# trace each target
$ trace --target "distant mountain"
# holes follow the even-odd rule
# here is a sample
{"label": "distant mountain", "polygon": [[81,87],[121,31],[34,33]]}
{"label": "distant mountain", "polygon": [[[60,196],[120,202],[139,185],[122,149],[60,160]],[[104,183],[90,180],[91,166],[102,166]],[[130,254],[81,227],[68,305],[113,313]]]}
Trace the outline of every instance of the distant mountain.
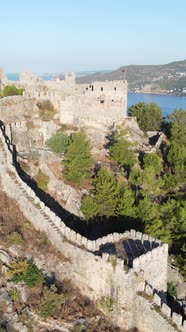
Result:
{"label": "distant mountain", "polygon": [[151,92],[158,92],[183,93],[184,87],[186,90],[186,60],[182,61],[178,61],[162,65],[135,65],[123,66],[113,71],[109,72],[97,72],[86,76],[78,77],[77,79],[77,83],[90,83],[94,81],[118,80],[122,80],[123,76],[122,69],[125,68],[126,72],[126,77],[130,90],[138,91]]}

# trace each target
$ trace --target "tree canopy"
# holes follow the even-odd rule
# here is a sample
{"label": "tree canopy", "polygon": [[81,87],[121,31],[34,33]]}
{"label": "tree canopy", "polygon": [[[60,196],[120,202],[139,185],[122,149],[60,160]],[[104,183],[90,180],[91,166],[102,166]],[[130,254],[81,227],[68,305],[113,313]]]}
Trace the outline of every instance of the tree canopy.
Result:
{"label": "tree canopy", "polygon": [[65,152],[70,141],[70,137],[66,134],[62,132],[59,131],[52,135],[46,142],[47,146],[54,152],[57,153],[61,153]]}
{"label": "tree canopy", "polygon": [[122,133],[118,134],[118,132],[114,137],[115,141],[111,146],[109,149],[111,159],[112,159],[118,163],[119,165],[124,167],[125,168],[132,167],[134,164],[136,159],[135,156],[134,152],[131,149],[132,144],[125,139],[122,135]]}
{"label": "tree canopy", "polygon": [[77,132],[79,133],[74,133],[71,138],[65,154],[65,158],[64,163],[65,167],[64,170],[64,174],[65,178],[69,181],[80,185],[83,183],[84,179],[90,176],[90,172],[93,165],[93,160],[91,156],[91,149],[89,141],[87,139],[86,135],[82,132]]}
{"label": "tree canopy", "polygon": [[171,141],[173,141],[179,144],[186,146],[186,111],[182,109],[176,109],[172,114],[168,116],[168,118],[171,122],[171,126],[170,130],[171,134]]}
{"label": "tree canopy", "polygon": [[140,102],[136,104],[131,106],[128,110],[128,115],[134,117],[136,117],[138,124],[141,130],[145,131],[159,131],[161,130],[163,118],[162,117],[162,111],[157,104],[153,103],[147,104],[144,102]]}

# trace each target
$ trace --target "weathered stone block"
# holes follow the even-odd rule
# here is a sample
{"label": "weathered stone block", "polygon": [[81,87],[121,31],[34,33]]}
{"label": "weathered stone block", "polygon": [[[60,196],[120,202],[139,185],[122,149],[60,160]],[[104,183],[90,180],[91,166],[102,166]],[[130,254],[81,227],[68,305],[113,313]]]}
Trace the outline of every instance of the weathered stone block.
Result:
{"label": "weathered stone block", "polygon": [[185,332],[186,332],[186,319],[183,323],[183,326],[181,328],[182,331]]}
{"label": "weathered stone block", "polygon": [[62,234],[63,235],[65,235],[65,230],[66,226],[62,223],[61,222],[59,226],[57,225],[58,226],[60,231]]}
{"label": "weathered stone block", "polygon": [[174,312],[173,311],[172,318],[173,322],[179,326],[182,325],[183,318],[182,317],[182,316]]}
{"label": "weathered stone block", "polygon": [[144,255],[146,254],[142,255],[139,257],[140,263],[141,266],[145,264],[146,264],[146,255]]}
{"label": "weathered stone block", "polygon": [[110,242],[109,239],[109,235],[103,237],[99,240],[101,240],[101,244],[103,244],[103,245],[109,242]]}
{"label": "weathered stone block", "polygon": [[169,306],[164,303],[163,302],[162,309],[162,313],[166,315],[167,317],[171,317],[171,310]]}
{"label": "weathered stone block", "polygon": [[163,252],[166,253],[168,253],[168,244],[166,243],[164,243],[162,247],[163,248]]}
{"label": "weathered stone block", "polygon": [[102,258],[104,261],[108,261],[108,260],[110,256],[108,253],[102,253]]}
{"label": "weathered stone block", "polygon": [[137,258],[133,260],[133,267],[134,269],[138,269],[140,266],[140,260],[141,259]]}
{"label": "weathered stone block", "polygon": [[46,205],[44,208],[44,212],[49,216],[51,211]]}
{"label": "weathered stone block", "polygon": [[68,239],[69,239],[69,235],[71,231],[72,230],[68,227],[66,227],[65,230],[65,235],[67,238]]}
{"label": "weathered stone block", "polygon": [[155,240],[155,238],[150,236],[149,235],[149,240],[150,242],[154,242]]}
{"label": "weathered stone block", "polygon": [[121,268],[122,270],[124,266],[124,261],[123,260],[118,258],[116,264],[116,266]]}
{"label": "weathered stone block", "polygon": [[129,231],[125,231],[123,235],[124,238],[128,238],[130,234],[130,232]]}
{"label": "weathered stone block", "polygon": [[142,237],[142,233],[140,232],[136,232],[136,239],[140,239],[141,241]]}
{"label": "weathered stone block", "polygon": [[154,297],[154,299],[153,300],[155,304],[161,307],[161,299],[155,292]]}
{"label": "weathered stone block", "polygon": [[56,214],[52,211],[50,209],[49,216],[51,219],[51,220],[55,222],[55,220]]}
{"label": "weathered stone block", "polygon": [[96,240],[96,246],[98,249],[101,245],[106,243],[106,241],[105,243],[103,239],[105,238],[100,238]]}
{"label": "weathered stone block", "polygon": [[73,242],[77,241],[76,240],[76,232],[72,230],[71,231],[69,234],[69,240]]}
{"label": "weathered stone block", "polygon": [[120,234],[118,233],[113,233],[113,238],[114,242],[118,242],[120,239]]}
{"label": "weathered stone block", "polygon": [[107,243],[113,243],[114,241],[113,234],[109,234],[107,237]]}
{"label": "weathered stone block", "polygon": [[145,293],[148,295],[153,295],[153,288],[151,286],[147,284],[145,287]]}
{"label": "weathered stone block", "polygon": [[147,234],[143,234],[142,237],[143,242],[144,241],[149,239],[149,236]]}
{"label": "weathered stone block", "polygon": [[135,238],[136,236],[136,231],[132,229],[131,228],[129,235],[130,238]]}
{"label": "weathered stone block", "polygon": [[40,200],[36,195],[34,199],[35,204],[39,204]]}
{"label": "weathered stone block", "polygon": [[45,205],[44,202],[40,201],[40,204],[39,202],[41,209],[45,210],[43,209],[45,209]]}
{"label": "weathered stone block", "polygon": [[151,260],[152,259],[152,255],[151,252],[147,252],[145,255],[146,259],[147,262]]}
{"label": "weathered stone block", "polygon": [[61,227],[63,223],[62,223],[61,219],[57,216],[55,214],[53,221],[54,219],[54,222],[57,227]]}
{"label": "weathered stone block", "polygon": [[82,244],[82,237],[78,232],[76,235],[76,242],[80,247]]}
{"label": "weathered stone block", "polygon": [[83,246],[87,247],[87,238],[83,237],[82,238],[82,245],[85,245]]}
{"label": "weathered stone block", "polygon": [[30,195],[29,193],[30,197],[35,198],[35,196],[36,196],[34,191],[31,189],[30,190]]}
{"label": "weathered stone block", "polygon": [[94,246],[91,240],[87,240],[87,249],[91,251],[95,250],[94,249]]}

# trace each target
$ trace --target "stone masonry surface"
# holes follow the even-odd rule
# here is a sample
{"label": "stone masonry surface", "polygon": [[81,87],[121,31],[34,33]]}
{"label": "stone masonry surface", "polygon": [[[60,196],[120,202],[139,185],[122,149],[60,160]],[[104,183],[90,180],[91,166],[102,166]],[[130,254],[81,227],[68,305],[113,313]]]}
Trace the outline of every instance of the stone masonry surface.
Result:
{"label": "stone masonry surface", "polygon": [[[166,291],[167,271],[167,260],[168,248],[166,244],[162,244],[158,241],[145,234],[132,230],[121,234],[116,233],[108,235],[95,241],[88,240],[70,229],[36,196],[34,191],[20,178],[13,164],[13,148],[5,131],[5,127],[2,126],[1,135],[0,158],[0,167],[1,181],[5,192],[11,197],[17,200],[20,208],[36,229],[44,231],[52,243],[71,260],[72,267],[71,276],[81,289],[82,291],[87,292],[91,298],[98,299],[104,296],[111,297],[114,301],[114,305],[112,318],[115,323],[126,328],[130,328],[136,326],[143,329],[144,332],[149,331],[147,326],[152,319],[157,329],[154,315],[158,313],[150,309],[148,301],[139,297],[137,292],[143,292],[147,283],[155,293],[154,302],[159,304],[164,315],[171,312],[163,302],[164,298],[159,296]],[[116,249],[122,243],[126,243],[125,253],[128,252],[128,261],[129,265],[127,270],[124,260],[114,255],[104,251],[106,245],[114,245]],[[186,331],[182,317],[175,314],[172,315],[172,321],[179,325],[180,331]],[[158,320],[162,326],[166,326],[163,331],[174,331],[173,326],[162,316],[158,314],[162,317]],[[143,309],[143,313],[148,312],[147,319],[145,314],[139,314],[139,305]],[[151,331],[157,331],[154,326]]]}

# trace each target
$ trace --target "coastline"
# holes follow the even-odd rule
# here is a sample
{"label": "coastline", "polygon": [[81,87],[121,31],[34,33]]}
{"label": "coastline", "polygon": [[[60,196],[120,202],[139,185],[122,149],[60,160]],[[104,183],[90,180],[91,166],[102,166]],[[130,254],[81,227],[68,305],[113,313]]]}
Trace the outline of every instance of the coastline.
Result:
{"label": "coastline", "polygon": [[160,92],[148,91],[135,91],[129,90],[127,91],[132,93],[139,94],[144,94],[151,95],[149,94],[158,95],[172,96],[181,97],[185,97],[186,99],[186,94],[179,94],[169,93],[158,91]]}

